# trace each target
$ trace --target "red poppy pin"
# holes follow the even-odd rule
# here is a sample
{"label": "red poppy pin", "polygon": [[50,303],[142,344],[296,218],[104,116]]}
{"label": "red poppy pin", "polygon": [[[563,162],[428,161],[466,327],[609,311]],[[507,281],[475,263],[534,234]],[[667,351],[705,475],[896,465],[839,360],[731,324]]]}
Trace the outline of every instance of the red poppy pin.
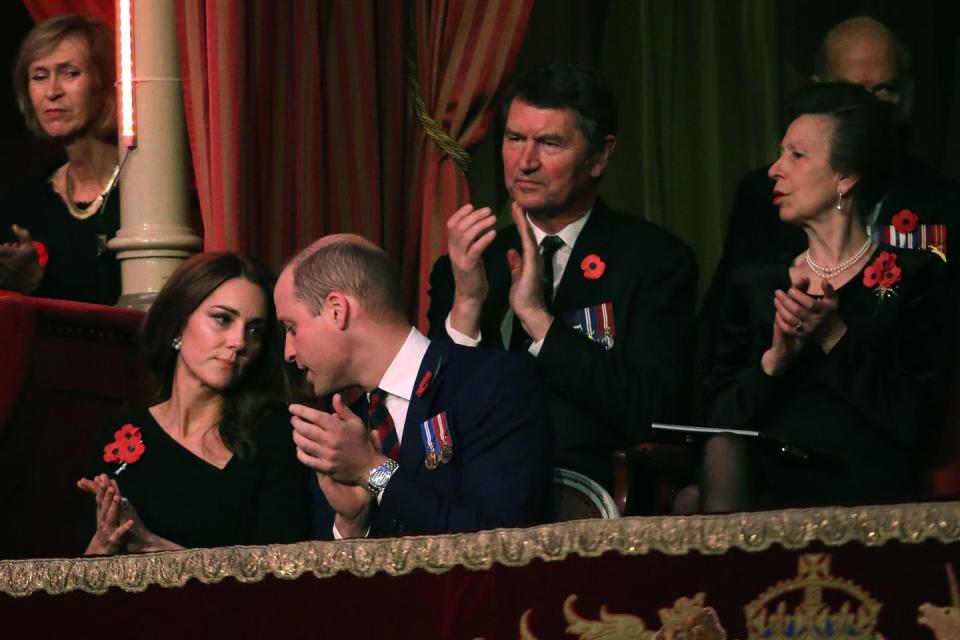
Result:
{"label": "red poppy pin", "polygon": [[120,465],[114,473],[116,475],[123,471],[128,465],[137,462],[145,451],[145,447],[140,429],[131,424],[126,424],[114,433],[115,440],[104,447],[104,461],[108,463],[119,463]]}
{"label": "red poppy pin", "polygon": [[37,261],[40,267],[44,269],[47,264],[49,259],[49,254],[45,244],[39,241],[31,241],[37,255]]}
{"label": "red poppy pin", "polygon": [[892,223],[897,232],[904,233],[910,233],[915,230],[918,222],[918,217],[915,213],[908,209],[903,209],[892,217]]}
{"label": "red poppy pin", "polygon": [[901,268],[896,263],[897,258],[896,254],[884,251],[864,270],[863,283],[865,287],[874,289],[879,301],[896,295],[895,285],[901,280],[902,276]]}
{"label": "red poppy pin", "polygon": [[417,397],[421,397],[425,393],[428,388],[434,374],[429,370],[427,370],[419,382],[417,387],[416,392]]}
{"label": "red poppy pin", "polygon": [[599,279],[604,274],[606,267],[605,263],[597,254],[590,254],[583,259],[580,266],[583,271],[584,278],[595,280]]}

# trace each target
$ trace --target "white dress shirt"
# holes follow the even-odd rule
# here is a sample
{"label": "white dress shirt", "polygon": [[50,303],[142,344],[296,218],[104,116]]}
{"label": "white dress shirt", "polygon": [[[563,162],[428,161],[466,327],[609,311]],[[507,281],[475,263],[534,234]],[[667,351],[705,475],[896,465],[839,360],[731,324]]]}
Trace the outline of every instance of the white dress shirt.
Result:
{"label": "white dress shirt", "polygon": [[[592,207],[587,213],[575,221],[569,224],[555,234],[563,241],[563,245],[555,252],[552,259],[554,279],[553,284],[553,295],[555,296],[575,244],[592,212]],[[449,312],[444,322],[448,334],[455,343],[465,346],[477,347],[482,339],[482,332],[477,338],[473,338],[454,329],[451,324]],[[500,325],[500,330],[505,348],[509,347],[512,335],[514,312],[509,308]],[[539,249],[542,255],[542,240],[549,234],[538,227],[527,215],[527,220],[530,224]],[[543,346],[543,339],[531,343],[529,353],[536,357]]]}
{"label": "white dress shirt", "polygon": [[[382,377],[378,387],[387,393],[385,400],[385,406],[394,423],[398,442],[402,442],[404,426],[414,387],[418,384],[417,375],[430,343],[429,339],[412,326],[409,335]],[[338,540],[342,538],[334,523],[333,530],[334,538]],[[382,499],[383,490],[377,496],[378,505]],[[362,420],[366,416],[360,416]],[[367,398],[369,402],[369,392]]]}

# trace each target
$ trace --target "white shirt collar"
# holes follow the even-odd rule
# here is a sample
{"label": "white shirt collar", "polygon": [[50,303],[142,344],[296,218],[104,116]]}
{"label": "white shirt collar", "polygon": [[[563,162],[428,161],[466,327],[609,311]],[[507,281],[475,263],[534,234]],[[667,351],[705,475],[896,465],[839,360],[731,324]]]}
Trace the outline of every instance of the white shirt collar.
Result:
{"label": "white shirt collar", "polygon": [[592,212],[592,207],[583,216],[567,225],[556,234],[549,234],[539,228],[530,218],[528,214],[525,214],[531,226],[538,248],[544,239],[547,235],[556,235],[560,237],[567,248],[572,248],[587,222]]}
{"label": "white shirt collar", "polygon": [[378,387],[391,395],[410,401],[422,361],[431,341],[418,331],[415,327],[411,327],[409,335],[389,366],[380,382]]}

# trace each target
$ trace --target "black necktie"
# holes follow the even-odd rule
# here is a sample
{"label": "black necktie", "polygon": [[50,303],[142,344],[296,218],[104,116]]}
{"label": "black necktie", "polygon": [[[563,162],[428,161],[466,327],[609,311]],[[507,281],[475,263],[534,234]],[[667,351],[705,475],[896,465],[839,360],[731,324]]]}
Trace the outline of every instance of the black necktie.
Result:
{"label": "black necktie", "polygon": [[[553,260],[554,254],[564,245],[564,241],[557,235],[546,235],[541,242],[541,252],[543,268],[542,279],[543,298],[546,308],[552,309],[554,273]],[[518,317],[514,315],[513,327],[511,335],[510,346],[511,351],[520,352],[527,351],[532,341],[524,330]]]}

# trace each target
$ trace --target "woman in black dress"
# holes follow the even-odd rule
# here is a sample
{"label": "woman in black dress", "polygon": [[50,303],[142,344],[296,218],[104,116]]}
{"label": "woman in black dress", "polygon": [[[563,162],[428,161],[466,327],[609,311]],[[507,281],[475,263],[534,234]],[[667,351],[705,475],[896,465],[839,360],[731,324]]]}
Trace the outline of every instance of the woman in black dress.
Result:
{"label": "woman in black dress", "polygon": [[119,172],[116,125],[115,57],[112,30],[95,18],[63,14],[47,20],[33,28],[22,43],[13,71],[17,101],[29,131],[39,138],[52,141],[62,148],[68,160],[51,173],[17,186],[0,206],[0,288],[38,296],[114,305],[121,291],[118,261],[105,245],[119,228],[119,199],[115,191]]}
{"label": "woman in black dress", "polygon": [[156,551],[182,548],[290,542],[306,539],[308,520],[307,471],[296,458],[289,419],[282,401],[281,341],[272,298],[273,277],[262,265],[248,258],[230,253],[197,254],[183,263],[161,290],[142,326],[142,340],[147,360],[158,386],[157,405],[128,413],[109,423],[98,441],[91,477],[79,480],[78,486],[96,497],[96,527],[85,554]]}
{"label": "woman in black dress", "polygon": [[[946,327],[946,274],[944,262],[933,253],[900,249],[872,242],[864,223],[882,196],[887,176],[897,168],[900,144],[890,110],[858,85],[819,83],[800,90],[789,103],[792,121],[782,141],[781,155],[768,172],[776,181],[772,198],[783,221],[803,227],[808,239],[808,250],[773,263],[751,265],[736,272],[729,290],[712,381],[714,392],[710,418],[712,426],[759,430],[763,436],[755,443],[726,435],[712,438],[705,447],[702,505],[706,511],[727,511],[745,508],[884,501],[919,495],[924,489],[925,450],[931,441],[937,403],[942,397]],[[897,215],[905,230],[916,223],[916,216],[907,210]]]}

